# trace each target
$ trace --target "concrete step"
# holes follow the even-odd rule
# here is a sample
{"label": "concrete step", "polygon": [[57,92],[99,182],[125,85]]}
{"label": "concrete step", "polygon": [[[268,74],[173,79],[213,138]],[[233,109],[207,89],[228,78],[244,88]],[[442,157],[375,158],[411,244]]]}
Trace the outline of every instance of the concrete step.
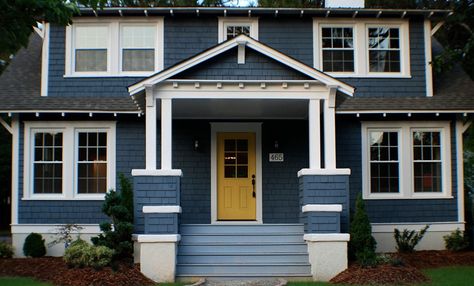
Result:
{"label": "concrete step", "polygon": [[197,234],[236,234],[240,235],[245,234],[261,234],[284,233],[304,233],[304,226],[301,224],[283,224],[243,225],[220,225],[198,224],[184,224],[180,226],[179,234],[183,235],[190,234],[196,235]]}
{"label": "concrete step", "polygon": [[266,244],[252,242],[248,243],[243,242],[241,243],[179,243],[179,254],[200,253],[207,253],[211,252],[218,253],[230,252],[235,253],[247,252],[258,253],[282,253],[307,252],[307,245],[304,243],[264,243]]}
{"label": "concrete step", "polygon": [[278,233],[263,233],[257,234],[253,233],[237,234],[209,233],[203,234],[181,234],[181,243],[208,243],[212,242],[219,243],[233,243],[244,242],[265,243],[269,242],[280,243],[304,243],[303,233],[284,233],[286,232]]}
{"label": "concrete step", "polygon": [[237,253],[225,252],[219,253],[212,252],[208,253],[180,254],[178,254],[177,260],[178,264],[224,264],[247,263],[251,264],[256,263],[260,264],[263,263],[308,263],[308,254],[303,252],[299,253],[298,252],[292,253],[255,253],[245,252]]}
{"label": "concrete step", "polygon": [[265,277],[303,276],[309,276],[311,272],[309,263],[264,263],[260,264],[236,263],[231,264],[177,264],[177,275],[180,276],[184,275],[203,276],[213,276],[218,275],[223,276],[246,277],[252,275]]}

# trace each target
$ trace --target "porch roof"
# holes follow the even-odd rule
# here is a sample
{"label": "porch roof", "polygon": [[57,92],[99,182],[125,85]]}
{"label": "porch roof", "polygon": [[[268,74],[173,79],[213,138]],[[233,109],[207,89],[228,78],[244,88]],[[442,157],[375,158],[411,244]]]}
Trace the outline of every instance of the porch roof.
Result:
{"label": "porch roof", "polygon": [[[245,46],[282,64],[309,77],[309,78],[317,81],[327,86],[337,88],[337,90],[347,95],[352,96],[355,90],[354,87],[335,78],[323,72],[309,66],[256,40],[245,35],[239,35],[239,36],[216,45],[198,54],[180,62],[166,69],[140,81],[128,87],[128,89],[131,96],[144,91],[146,87],[156,85],[180,73],[218,56],[238,46]],[[257,77],[254,81],[260,81]]]}

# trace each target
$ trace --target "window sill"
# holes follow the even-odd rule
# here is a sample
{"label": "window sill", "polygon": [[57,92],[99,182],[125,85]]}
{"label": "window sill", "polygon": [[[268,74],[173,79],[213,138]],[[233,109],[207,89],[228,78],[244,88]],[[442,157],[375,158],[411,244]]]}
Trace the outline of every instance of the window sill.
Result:
{"label": "window sill", "polygon": [[413,77],[411,75],[395,74],[389,74],[391,73],[383,74],[385,73],[377,74],[365,74],[345,73],[334,73],[329,72],[325,73],[335,78],[376,78],[401,79],[399,78],[405,79],[409,79]]}
{"label": "window sill", "polygon": [[440,199],[454,199],[454,197],[452,196],[447,195],[443,194],[439,194],[423,195],[424,196],[418,195],[407,196],[399,195],[383,195],[377,196],[364,194],[363,199],[366,200],[419,200]]}
{"label": "window sill", "polygon": [[85,74],[79,74],[63,75],[63,78],[102,78],[131,77],[141,78],[144,77],[148,77],[158,72],[159,71],[153,71],[155,72],[139,73],[123,73],[115,74],[105,73],[107,74],[99,73],[93,74],[89,73]]}
{"label": "window sill", "polygon": [[97,196],[83,197],[82,196],[78,197],[60,197],[56,196],[40,197],[35,196],[29,197],[24,197],[20,200],[25,201],[104,201],[105,199],[105,195],[101,196]]}

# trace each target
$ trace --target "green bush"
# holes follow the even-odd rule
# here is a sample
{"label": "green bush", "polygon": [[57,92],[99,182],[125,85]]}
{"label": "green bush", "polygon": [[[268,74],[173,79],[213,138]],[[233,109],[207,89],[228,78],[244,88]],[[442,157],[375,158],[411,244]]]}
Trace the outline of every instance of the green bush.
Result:
{"label": "green bush", "polygon": [[68,266],[80,268],[85,267],[92,267],[96,269],[100,269],[107,266],[111,263],[114,252],[110,249],[104,246],[95,246],[91,245],[83,240],[79,239],[72,243],[66,250],[63,258],[68,265]]}
{"label": "green bush", "polygon": [[101,211],[111,218],[112,223],[108,222],[104,222],[99,225],[103,233],[96,237],[92,238],[93,244],[97,246],[105,246],[115,251],[113,260],[131,260],[133,256],[133,244],[132,240],[133,226],[133,192],[131,184],[127,178],[123,174],[119,174],[121,190],[120,192],[111,191],[106,194],[104,203]]}
{"label": "green bush", "polygon": [[364,202],[360,193],[356,200],[356,204],[355,211],[350,227],[350,232],[351,238],[349,246],[350,251],[350,255],[352,259],[356,259],[360,264],[364,266],[368,266],[375,265],[377,260],[375,252],[376,246],[376,241],[372,236],[372,232],[370,222],[367,214],[365,210]]}
{"label": "green bush", "polygon": [[446,250],[447,249],[453,251],[460,251],[466,249],[469,245],[469,240],[459,228],[450,234],[443,237],[445,241]]}
{"label": "green bush", "polygon": [[0,258],[11,258],[13,255],[13,250],[12,246],[2,241],[0,241]]}
{"label": "green bush", "polygon": [[415,247],[421,240],[429,227],[429,225],[426,225],[423,229],[418,232],[414,230],[408,231],[410,230],[404,229],[402,233],[401,231],[396,228],[395,227],[394,236],[397,246],[397,248],[398,252],[407,253],[414,252]]}
{"label": "green bush", "polygon": [[41,257],[45,255],[46,253],[45,241],[40,234],[36,233],[30,233],[26,238],[23,247],[23,252],[25,256],[34,257]]}

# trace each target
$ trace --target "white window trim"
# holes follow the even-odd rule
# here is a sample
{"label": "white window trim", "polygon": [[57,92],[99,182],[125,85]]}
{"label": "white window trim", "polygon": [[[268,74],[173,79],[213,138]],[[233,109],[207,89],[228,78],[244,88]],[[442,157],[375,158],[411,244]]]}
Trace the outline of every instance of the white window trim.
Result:
{"label": "white window trim", "polygon": [[[116,18],[106,18],[94,18],[88,19],[76,18],[72,21],[75,23],[66,27],[65,54],[65,78],[70,77],[144,77],[149,76],[163,70],[164,66],[164,22],[163,17],[143,18],[130,18],[117,20]],[[148,25],[156,25],[155,62],[155,67],[154,71],[138,72],[121,72],[121,42],[120,37],[122,24],[126,24],[139,25],[143,24]],[[108,58],[108,68],[107,72],[75,72],[74,34],[74,27],[82,25],[101,25],[109,27],[108,50],[107,54]]]}
{"label": "white window trim", "polygon": [[[107,132],[107,191],[116,187],[115,183],[116,181],[115,174],[116,170],[115,161],[116,123],[109,121],[83,122],[74,121],[68,122],[54,122],[50,121],[42,122],[30,122],[26,121],[24,131],[24,165],[23,188],[23,200],[103,200],[106,194],[77,194],[77,132],[84,130],[98,132]],[[33,159],[34,153],[33,146],[34,138],[33,133],[43,131],[59,131],[63,132],[63,183],[61,194],[35,194],[33,189],[34,187]]]}
{"label": "white window trim", "polygon": [[[329,19],[313,18],[313,56],[314,60],[313,64],[315,68],[324,72],[322,58],[322,46],[321,27],[353,27],[354,53],[354,72],[326,72],[333,77],[370,78],[411,78],[410,63],[409,28],[409,22],[407,19],[393,20],[386,19],[382,20],[378,19],[356,19],[352,20],[340,18]],[[368,51],[368,27],[377,27],[375,26],[396,27],[400,28],[400,46],[401,68],[400,73],[377,73],[369,72]]]}
{"label": "white window trim", "polygon": [[[362,172],[363,178],[362,182],[363,194],[363,199],[424,199],[447,198],[452,198],[451,155],[451,136],[450,123],[446,121],[434,122],[421,122],[394,121],[392,122],[362,122]],[[400,192],[392,194],[387,193],[377,194],[370,192],[370,172],[368,134],[368,130],[391,131],[399,131],[399,186]],[[441,150],[442,172],[442,192],[416,193],[414,191],[413,149],[412,142],[412,132],[417,130],[430,131],[437,131],[441,132]]]}
{"label": "white window trim", "polygon": [[250,37],[256,40],[258,40],[259,31],[258,18],[256,17],[247,18],[237,17],[218,17],[218,43],[220,43],[226,41],[226,34],[227,26],[234,26],[243,25],[247,24],[250,25]]}

